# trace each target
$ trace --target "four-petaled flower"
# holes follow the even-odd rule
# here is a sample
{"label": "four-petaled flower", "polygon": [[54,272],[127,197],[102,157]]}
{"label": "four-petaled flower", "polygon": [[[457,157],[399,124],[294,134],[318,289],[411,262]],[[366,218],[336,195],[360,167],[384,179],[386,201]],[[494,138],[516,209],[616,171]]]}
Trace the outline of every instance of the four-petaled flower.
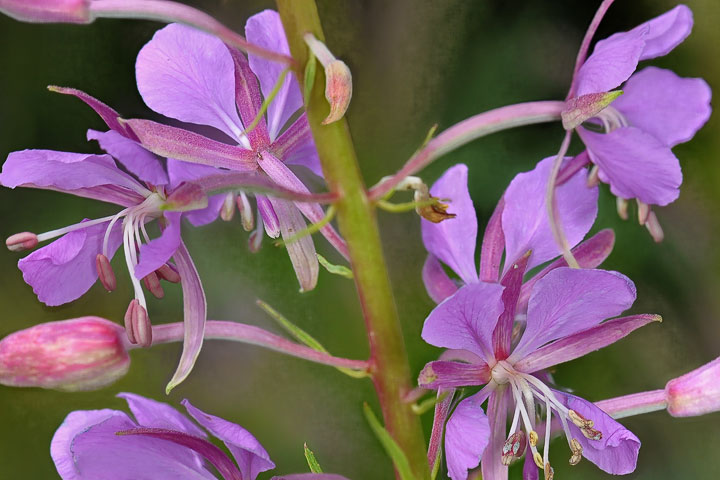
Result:
{"label": "four-petaled flower", "polygon": [[[127,480],[144,478],[158,480],[217,479],[209,464],[226,480],[255,480],[258,475],[275,467],[267,452],[252,434],[239,425],[206,413],[195,407],[186,399],[182,403],[194,422],[168,405],[129,392],[117,395],[126,400],[134,418],[121,411],[108,409],[71,412],[56,432],[51,443],[51,455],[62,480]],[[348,480],[338,474],[292,474],[272,478],[276,480]],[[225,452],[209,441],[206,431],[221,441],[234,458],[234,462]]]}

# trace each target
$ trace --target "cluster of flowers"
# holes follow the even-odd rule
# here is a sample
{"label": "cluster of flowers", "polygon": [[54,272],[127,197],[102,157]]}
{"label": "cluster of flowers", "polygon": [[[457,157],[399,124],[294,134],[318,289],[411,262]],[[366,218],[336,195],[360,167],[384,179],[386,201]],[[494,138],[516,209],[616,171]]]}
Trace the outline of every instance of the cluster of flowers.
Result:
{"label": "cluster of flowers", "polygon": [[[633,282],[621,273],[598,268],[612,250],[615,234],[607,229],[584,241],[596,218],[600,180],[618,197],[619,215],[627,216],[627,200],[636,199],[640,221],[659,242],[663,234],[651,205],[664,206],[678,198],[682,175],[671,147],[691,139],[710,116],[710,89],[702,79],[679,77],[670,71],[648,66],[635,74],[639,62],[669,53],[689,35],[693,24],[690,10],[682,5],[633,29],[599,41],[586,59],[589,42],[608,4],[606,0],[583,45],[566,102],[547,102],[568,133],[558,156],[542,159],[532,171],[517,174],[505,191],[484,232],[478,269],[475,264],[478,227],[465,164],[452,167],[431,187],[428,198],[448,200],[447,215],[422,221],[422,239],[429,253],[422,275],[429,295],[438,304],[425,321],[421,338],[447,351],[420,372],[419,387],[438,391],[428,460],[436,468],[444,450],[449,478],[463,480],[479,465],[486,480],[507,478],[507,466],[524,456],[524,478],[554,477],[548,449],[553,434],[566,436],[572,466],[586,458],[611,475],[634,471],[641,441],[614,419],[663,408],[680,417],[720,410],[720,360],[669,382],[664,389],[593,403],[556,388],[548,369],[606,346],[661,317],[647,314],[619,317],[637,298]],[[183,128],[141,119],[123,119],[116,111],[82,91],[52,86],[51,90],[83,100],[107,123],[108,132],[88,131],[88,140],[97,141],[104,155],[30,150],[11,153],[0,172],[0,184],[54,190],[119,205],[119,213],[39,234],[22,232],[7,239],[10,250],[25,250],[56,238],[18,262],[24,278],[45,305],[61,305],[81,297],[98,279],[109,292],[117,287],[110,261],[121,245],[135,294],[125,313],[125,327],[93,317],[39,325],[6,337],[0,343],[0,383],[81,391],[108,385],[128,371],[128,349],[183,338],[183,353],[168,390],[188,377],[205,337],[233,338],[232,327],[209,321],[202,284],[180,234],[183,218],[197,228],[221,218],[231,220],[237,206],[252,251],[258,250],[263,234],[283,238],[302,291],[314,289],[320,268],[311,236],[303,234],[308,219],[347,258],[347,248],[315,197],[289,166],[322,175],[298,83],[276,62],[251,53],[246,56],[214,36],[177,23],[159,30],[138,55],[136,70],[138,90],[151,110],[186,124]],[[251,479],[275,466],[262,446],[243,428],[182,402],[193,419],[225,444],[236,462],[207,440],[207,433],[168,405],[123,393],[135,418],[114,410],[72,412],[55,434],[50,452],[63,479],[96,479],[113,470],[118,478],[215,478],[206,461],[225,479]],[[87,5],[106,6],[103,0],[54,2],[54,11],[41,1],[0,0],[0,9],[24,20],[87,22]],[[182,283],[185,318],[179,329],[150,325],[144,291],[163,297],[162,280]],[[278,54],[290,54],[278,13],[267,10],[247,20],[247,42]],[[367,364],[324,356],[250,330],[242,332],[255,343],[343,368],[363,368]],[[572,157],[566,156],[569,135],[575,130],[587,149]],[[339,475],[299,474],[275,478],[339,480]],[[483,387],[468,398],[457,399],[459,387]],[[197,133],[194,124],[212,128],[211,137]],[[147,228],[155,220],[158,234],[152,239]]]}

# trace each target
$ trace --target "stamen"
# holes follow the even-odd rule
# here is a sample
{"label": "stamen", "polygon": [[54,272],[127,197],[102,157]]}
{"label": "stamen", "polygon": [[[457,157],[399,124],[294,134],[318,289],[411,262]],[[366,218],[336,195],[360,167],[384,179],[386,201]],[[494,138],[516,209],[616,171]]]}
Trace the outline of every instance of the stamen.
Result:
{"label": "stamen", "polygon": [[135,338],[136,338],[138,345],[145,348],[150,347],[152,343],[152,329],[146,309],[141,306],[142,305],[137,304],[134,309],[131,321]]}
{"label": "stamen", "polygon": [[586,181],[587,188],[592,188],[598,186],[600,182],[599,175],[599,167],[595,164],[591,169]]}
{"label": "stamen", "polygon": [[104,256],[108,257],[108,249],[109,237],[112,230],[116,222],[125,215],[132,209],[127,208],[117,213],[117,214],[112,217],[107,228],[106,229],[103,241],[103,247],[102,252]]}
{"label": "stamen", "polygon": [[227,192],[225,196],[223,202],[220,212],[220,216],[222,220],[228,222],[232,220],[234,216],[235,212],[235,194],[232,192]]}
{"label": "stamen", "polygon": [[6,239],[6,246],[10,251],[17,252],[25,250],[34,248],[39,243],[38,236],[31,232],[23,232],[12,235]]}
{"label": "stamen", "polygon": [[263,234],[264,226],[263,219],[258,210],[257,220],[257,224],[256,228],[250,235],[248,241],[248,248],[251,253],[257,253],[260,249],[262,245]]}
{"label": "stamen", "polygon": [[521,430],[510,435],[503,446],[501,456],[501,463],[504,465],[509,466],[513,459],[522,456],[525,450],[526,444],[526,440],[525,433]]}
{"label": "stamen", "polygon": [[573,422],[581,431],[586,438],[593,440],[602,440],[602,432],[593,428],[595,423],[591,420],[586,419],[581,415],[573,410],[568,410],[568,415]]}
{"label": "stamen", "polygon": [[532,447],[536,447],[536,446],[538,442],[538,434],[533,430],[532,429],[529,433],[529,442]]}
{"label": "stamen", "polygon": [[134,332],[134,327],[132,323],[133,311],[138,304],[138,299],[133,299],[129,304],[124,317],[124,323],[126,332],[128,339],[131,344],[137,344]]}
{"label": "stamen", "polygon": [[109,221],[114,217],[111,216],[81,222],[69,226],[39,234],[37,236],[38,242],[43,242],[63,235],[70,232],[82,229]]}
{"label": "stamen", "polygon": [[537,451],[533,451],[533,459],[537,467],[541,469],[544,469],[544,463],[541,455]]}
{"label": "stamen", "polygon": [[578,464],[582,458],[583,449],[581,445],[577,439],[572,438],[570,443],[570,447],[572,455],[568,463],[573,466]]}
{"label": "stamen", "polygon": [[554,476],[554,469],[551,467],[549,462],[546,462],[544,466],[544,476],[545,480],[553,480]]}
{"label": "stamen", "polygon": [[168,264],[163,264],[156,272],[158,277],[172,283],[180,283],[181,278],[178,272],[174,270],[172,266]]}
{"label": "stamen", "polygon": [[664,233],[662,228],[654,212],[650,211],[645,225],[653,239],[657,243],[661,242],[664,238]]}
{"label": "stamen", "polygon": [[254,218],[251,205],[248,198],[244,192],[241,192],[237,197],[236,201],[238,209],[240,213],[242,226],[243,226],[244,230],[249,232],[253,230],[254,224]]}
{"label": "stamen", "polygon": [[158,277],[156,273],[153,272],[143,278],[143,282],[148,291],[150,291],[156,298],[160,299],[164,297],[164,291],[161,285]]}
{"label": "stamen", "polygon": [[620,197],[616,197],[617,212],[620,218],[624,220],[628,220],[628,202],[627,200]]}
{"label": "stamen", "polygon": [[115,290],[117,285],[116,278],[108,258],[102,254],[98,254],[96,257],[96,267],[99,280],[107,291],[110,292]]}
{"label": "stamen", "polygon": [[648,219],[649,215],[651,211],[649,205],[637,199],[638,209],[638,221],[640,225],[645,225]]}

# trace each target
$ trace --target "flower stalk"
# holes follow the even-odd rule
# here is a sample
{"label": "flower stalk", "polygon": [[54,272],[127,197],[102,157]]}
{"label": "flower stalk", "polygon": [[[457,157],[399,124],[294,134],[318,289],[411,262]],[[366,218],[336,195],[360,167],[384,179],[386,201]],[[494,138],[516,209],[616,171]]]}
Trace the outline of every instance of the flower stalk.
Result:
{"label": "flower stalk", "polygon": [[[306,108],[309,121],[325,177],[331,191],[339,196],[336,206],[339,229],[347,243],[356,285],[362,306],[371,349],[370,369],[387,429],[408,459],[415,479],[430,479],[422,431],[419,419],[402,399],[411,388],[410,370],[399,319],[382,250],[375,211],[369,200],[359,169],[347,122],[343,119],[327,125],[322,125],[330,111],[325,95],[324,72],[318,68]],[[314,0],[278,0],[277,5],[287,36],[292,55],[299,66],[306,64],[308,57],[308,49],[303,37],[307,33],[312,33],[319,41],[325,41]],[[297,68],[295,72],[300,84],[304,84],[304,72]]]}

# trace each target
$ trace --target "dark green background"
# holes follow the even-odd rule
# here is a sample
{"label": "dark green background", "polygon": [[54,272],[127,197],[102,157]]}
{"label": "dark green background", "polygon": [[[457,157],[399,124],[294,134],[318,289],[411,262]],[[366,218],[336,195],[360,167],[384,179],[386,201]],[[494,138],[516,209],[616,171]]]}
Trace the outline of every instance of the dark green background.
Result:
{"label": "dark green background", "polygon": [[[330,48],[348,63],[354,74],[354,98],[348,115],[364,174],[370,183],[400,167],[436,121],[442,129],[475,113],[514,102],[564,98],[579,42],[598,2],[556,1],[396,1],[324,0],[320,7]],[[369,382],[350,379],[331,369],[243,345],[207,341],[191,377],[166,398],[163,392],[179,356],[179,344],[133,352],[130,374],[112,386],[93,393],[67,393],[0,387],[0,478],[44,479],[57,477],[47,449],[54,430],[70,410],[124,406],[115,393],[128,390],[175,404],[186,397],[205,410],[242,424],[258,437],[278,465],[277,474],[306,470],[301,445],[307,441],[325,468],[357,480],[391,478],[389,463],[367,427],[361,413],[361,402],[375,398]],[[657,246],[636,223],[619,221],[614,211],[614,199],[603,187],[597,228],[613,227],[617,234],[616,248],[604,267],[621,271],[637,282],[638,300],[631,312],[662,313],[665,322],[651,325],[615,345],[558,368],[557,382],[592,400],[661,387],[669,379],[720,355],[719,257],[714,245],[719,232],[720,124],[715,116],[690,144],[677,147],[685,178],[681,197],[675,204],[657,211],[667,239]],[[152,116],[134,89],[134,56],[160,25],[151,22],[101,20],[90,26],[28,25],[0,17],[0,156],[28,147],[90,152],[95,147],[84,141],[86,128],[104,128],[93,112],[77,100],[45,91],[47,84],[77,87],[103,100],[128,117]],[[210,318],[242,321],[276,329],[254,305],[255,298],[264,299],[314,335],[334,353],[357,359],[367,356],[365,333],[352,283],[323,272],[316,290],[301,296],[285,252],[267,243],[257,256],[246,252],[247,235],[236,221],[183,231],[207,290]],[[662,412],[623,421],[644,441],[633,479],[715,478],[720,471],[720,414],[675,420]],[[563,130],[555,124],[525,128],[476,141],[435,163],[421,174],[429,183],[456,162],[469,164],[471,191],[482,226],[511,177],[557,151]],[[417,216],[379,214],[414,374],[440,352],[419,340],[421,324],[433,305],[424,292],[419,274],[424,256]],[[0,252],[0,336],[42,322],[93,314],[120,321],[132,293],[126,274],[118,274],[119,290],[109,295],[98,285],[79,301],[59,308],[42,307],[15,267],[19,254]],[[0,237],[26,230],[41,232],[117,211],[114,207],[51,192],[4,189],[0,191]],[[696,23],[692,36],[666,58],[654,62],[686,76],[703,76],[717,92],[720,78],[718,58],[720,6],[716,0],[692,0]],[[600,37],[629,28],[674,6],[670,1],[618,1],[600,28]],[[273,4],[257,1],[206,1],[198,4],[232,27],[242,30],[246,17]],[[566,465],[567,449],[560,440],[552,446],[556,478],[606,478],[589,461],[572,468]],[[154,323],[181,320],[180,288],[166,285],[166,299],[149,303]],[[337,261],[321,239],[318,249]],[[121,273],[121,257],[114,262]]]}

